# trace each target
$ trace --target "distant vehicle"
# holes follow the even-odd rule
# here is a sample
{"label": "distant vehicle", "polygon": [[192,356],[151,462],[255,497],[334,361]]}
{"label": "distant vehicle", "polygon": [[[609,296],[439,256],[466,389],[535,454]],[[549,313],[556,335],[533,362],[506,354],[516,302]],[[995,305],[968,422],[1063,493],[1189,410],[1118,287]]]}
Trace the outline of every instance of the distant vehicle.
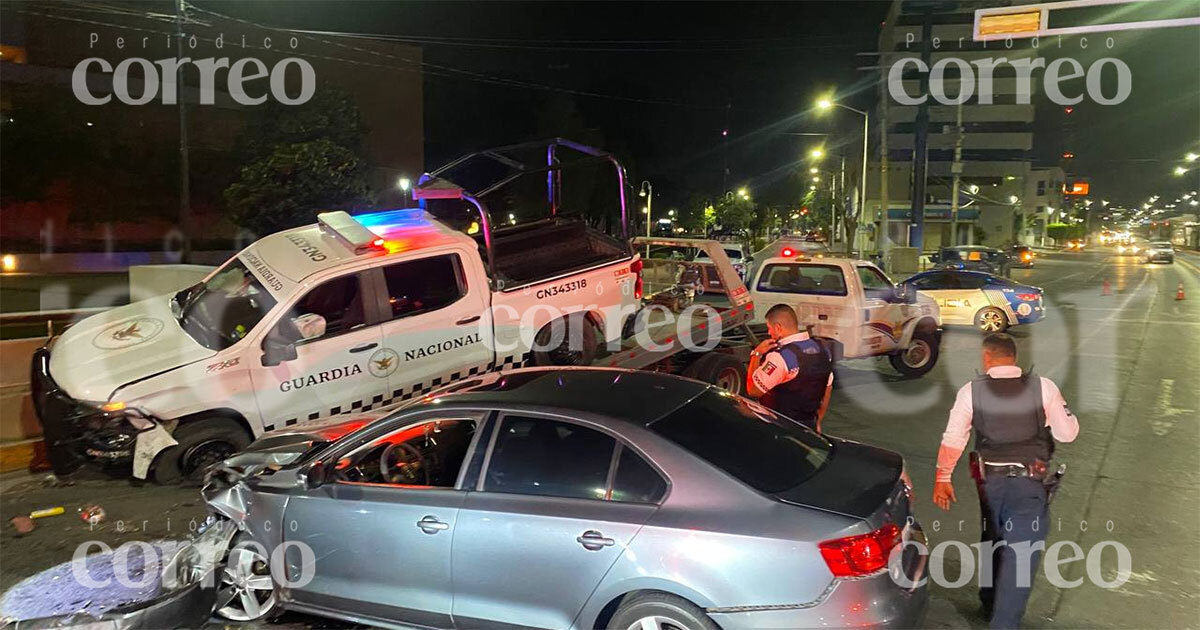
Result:
{"label": "distant vehicle", "polygon": [[814,337],[829,341],[836,359],[886,356],[896,370],[907,376],[918,377],[930,371],[938,360],[941,335],[939,311],[933,299],[895,285],[878,267],[867,261],[838,258],[817,259],[802,256],[765,258],[754,271],[748,284],[755,309],[755,320],[761,322],[767,311],[776,304],[788,304],[794,308],[803,325],[811,326]]}
{"label": "distant vehicle", "polygon": [[1014,267],[1029,268],[1033,268],[1035,255],[1033,249],[1028,246],[1015,245],[1011,247],[1009,254],[1011,259],[1010,266]]}
{"label": "distant vehicle", "polygon": [[942,270],[933,270],[909,277],[902,284],[934,299],[939,306],[943,325],[972,325],[984,332],[1001,332],[1014,325],[1035,323],[1044,317],[1043,292],[1040,288],[1017,283],[1009,279],[982,272]]}
{"label": "distant vehicle", "polygon": [[1069,251],[1081,251],[1085,248],[1086,244],[1083,239],[1072,239],[1066,242],[1065,249]]}
{"label": "distant vehicle", "polygon": [[980,271],[1003,276],[1007,276],[1011,265],[1011,259],[1009,255],[1001,250],[989,247],[972,245],[942,247],[934,255],[934,268],[941,269]]}
{"label": "distant vehicle", "polygon": [[[721,242],[721,246],[733,267],[738,274],[740,278],[745,279],[747,267],[753,262],[753,257],[749,252],[748,247],[741,243],[729,242]],[[699,251],[694,260],[697,262],[708,263],[712,263],[711,259],[704,251]]]}
{"label": "distant vehicle", "polygon": [[1147,263],[1165,262],[1173,265],[1175,252],[1174,247],[1170,242],[1164,241],[1155,241],[1149,243],[1147,247],[1143,252],[1143,260]]}
{"label": "distant vehicle", "polygon": [[[215,599],[218,616],[248,622],[287,608],[385,627],[656,628],[678,630],[762,627],[813,627],[852,620],[856,627],[920,627],[928,597],[923,558],[901,542],[926,540],[910,506],[911,491],[900,454],[819,434],[756,403],[698,381],[655,373],[621,370],[533,368],[476,377],[381,419],[348,418],[343,426],[292,427],[269,434],[210,473],[202,493],[219,526],[236,531]],[[282,588],[263,549],[288,549],[288,543],[315,553],[310,581]],[[198,573],[181,565],[179,575]]]}

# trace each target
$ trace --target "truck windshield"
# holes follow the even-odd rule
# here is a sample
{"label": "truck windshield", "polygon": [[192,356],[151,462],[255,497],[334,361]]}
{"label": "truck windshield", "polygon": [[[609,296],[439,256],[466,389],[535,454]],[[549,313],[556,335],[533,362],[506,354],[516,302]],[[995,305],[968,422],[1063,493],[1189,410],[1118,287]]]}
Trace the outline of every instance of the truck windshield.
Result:
{"label": "truck windshield", "polygon": [[179,292],[175,297],[175,309],[181,328],[201,345],[214,350],[221,350],[229,347],[247,335],[274,306],[276,302],[248,268],[236,257],[207,281]]}

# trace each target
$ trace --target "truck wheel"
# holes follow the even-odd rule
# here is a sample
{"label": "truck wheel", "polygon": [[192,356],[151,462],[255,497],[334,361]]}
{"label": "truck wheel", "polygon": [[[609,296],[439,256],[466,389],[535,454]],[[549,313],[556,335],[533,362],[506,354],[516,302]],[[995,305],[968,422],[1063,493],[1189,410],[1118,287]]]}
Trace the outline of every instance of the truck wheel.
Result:
{"label": "truck wheel", "polygon": [[896,370],[906,377],[919,377],[929,372],[936,364],[939,352],[936,336],[927,332],[917,331],[913,336],[907,348],[889,356],[889,361]]}
{"label": "truck wheel", "polygon": [[991,333],[1004,332],[1009,326],[1008,320],[1006,314],[998,308],[994,307],[986,307],[977,312],[975,319],[975,324],[978,329],[985,333]]}
{"label": "truck wheel", "polygon": [[239,423],[232,419],[218,416],[194,419],[181,424],[172,437],[179,443],[159,453],[155,460],[151,473],[156,482],[164,485],[175,484],[202,473],[210,466],[227,458],[250,444],[252,438]]}
{"label": "truck wheel", "polygon": [[[534,339],[533,362],[539,366],[571,366],[588,365],[593,362],[597,349],[597,331],[591,321],[585,315],[577,313],[549,323],[538,332]],[[561,341],[553,347],[547,347],[554,339],[555,327],[560,328]],[[577,338],[579,343],[570,343]]]}
{"label": "truck wheel", "polygon": [[700,357],[683,371],[682,375],[715,385],[732,393],[742,395],[745,390],[746,374],[744,365],[731,355],[719,352],[708,352]]}

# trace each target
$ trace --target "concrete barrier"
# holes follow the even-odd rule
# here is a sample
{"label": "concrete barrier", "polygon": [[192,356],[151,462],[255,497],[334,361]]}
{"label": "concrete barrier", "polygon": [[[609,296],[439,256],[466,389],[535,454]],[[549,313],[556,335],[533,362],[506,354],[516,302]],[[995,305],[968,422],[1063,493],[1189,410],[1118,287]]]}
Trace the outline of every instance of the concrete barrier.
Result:
{"label": "concrete barrier", "polygon": [[0,341],[0,473],[27,468],[34,455],[35,445],[40,442],[41,428],[33,408],[30,392],[30,366],[33,353],[47,341],[45,337]]}

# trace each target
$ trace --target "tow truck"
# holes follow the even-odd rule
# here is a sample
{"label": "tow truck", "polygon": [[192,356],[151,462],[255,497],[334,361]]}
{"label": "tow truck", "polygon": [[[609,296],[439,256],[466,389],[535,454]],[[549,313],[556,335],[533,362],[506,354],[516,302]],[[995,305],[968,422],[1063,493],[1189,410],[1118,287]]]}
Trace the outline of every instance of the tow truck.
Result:
{"label": "tow truck", "polygon": [[[266,236],[240,252],[195,286],[107,311],[76,323],[33,355],[32,396],[56,473],[67,474],[87,463],[130,468],[133,476],[169,483],[195,474],[241,449],[264,432],[344,413],[370,411],[405,401],[464,378],[520,365],[598,365],[679,372],[740,392],[748,348],[744,342],[724,343],[724,333],[745,323],[753,308],[747,291],[718,242],[692,239],[629,239],[626,199],[631,195],[623,167],[611,154],[561,138],[476,152],[422,177],[412,192],[421,207],[353,215],[340,211],[319,214],[316,223]],[[725,290],[696,297],[676,265],[645,267],[636,247],[667,242],[700,249]],[[563,185],[563,172],[598,169],[614,180],[620,237],[610,237],[575,216],[586,215],[595,178],[584,178],[580,191]],[[520,224],[496,224],[488,204],[514,202],[548,207],[549,217]],[[544,194],[528,185],[545,181]]]}
{"label": "tow truck", "polygon": [[893,283],[884,272],[868,261],[826,256],[819,259],[800,254],[763,259],[752,273],[749,286],[752,300],[756,307],[753,325],[760,326],[767,311],[776,304],[788,304],[794,308],[802,325],[807,325],[812,335],[828,344],[835,360],[886,356],[897,371],[908,377],[919,377],[932,370],[938,359],[941,334],[940,310],[935,301],[906,285]]}

